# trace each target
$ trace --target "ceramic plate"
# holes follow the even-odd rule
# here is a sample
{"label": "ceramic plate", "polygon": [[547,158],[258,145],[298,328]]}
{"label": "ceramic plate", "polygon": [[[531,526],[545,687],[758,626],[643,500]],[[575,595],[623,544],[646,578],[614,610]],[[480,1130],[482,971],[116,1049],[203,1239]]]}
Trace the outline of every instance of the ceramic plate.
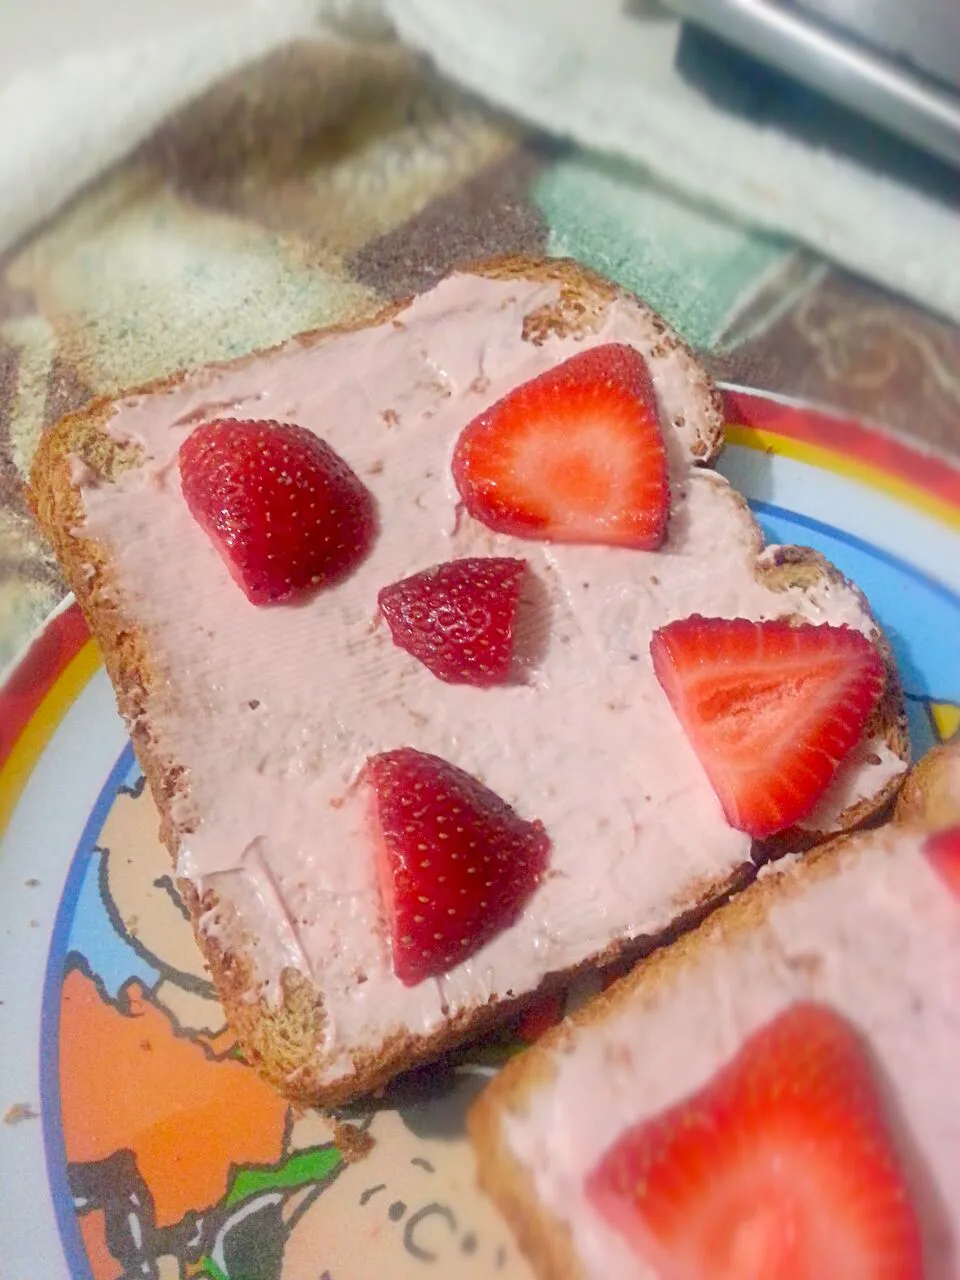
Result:
{"label": "ceramic plate", "polygon": [[[345,1159],[325,1118],[289,1108],[242,1062],[204,972],[156,834],[156,816],[117,713],[107,679],[76,605],[67,602],[6,679],[0,695],[0,1252],[4,1280],[170,1280],[198,1276],[244,1280],[344,1280],[530,1276],[498,1217],[473,1188],[471,1156],[463,1136],[463,1111],[497,1065],[561,1013],[557,1000],[540,1006],[493,1042],[405,1082],[377,1107],[352,1115],[353,1142],[374,1141],[364,1159]],[[728,445],[720,467],[748,497],[770,541],[805,543],[823,552],[863,588],[892,642],[905,681],[915,754],[956,731],[960,716],[960,470],[889,436],[793,403],[728,389]]]}

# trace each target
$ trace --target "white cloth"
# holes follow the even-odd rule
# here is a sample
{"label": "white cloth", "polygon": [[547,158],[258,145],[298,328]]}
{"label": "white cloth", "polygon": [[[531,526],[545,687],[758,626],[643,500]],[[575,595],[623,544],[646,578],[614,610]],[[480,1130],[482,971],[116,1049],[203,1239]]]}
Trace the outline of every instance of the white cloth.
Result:
{"label": "white cloth", "polygon": [[4,53],[0,69],[0,250],[4,250],[148,136],[172,112],[233,71],[296,38],[350,34],[361,37],[385,30],[378,0],[184,0],[150,0],[131,7],[128,0],[83,0],[66,29],[47,39],[37,15],[25,12],[28,4],[37,5],[51,30],[57,29],[65,0],[9,0],[0,28]]}

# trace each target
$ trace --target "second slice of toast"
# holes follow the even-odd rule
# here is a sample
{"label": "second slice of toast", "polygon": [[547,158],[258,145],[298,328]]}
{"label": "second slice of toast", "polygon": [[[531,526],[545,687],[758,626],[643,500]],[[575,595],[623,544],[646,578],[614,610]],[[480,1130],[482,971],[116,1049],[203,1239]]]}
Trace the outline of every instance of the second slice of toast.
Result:
{"label": "second slice of toast", "polygon": [[[639,300],[570,263],[506,260],[458,271],[430,292],[355,328],[301,335],[281,348],[143,388],[64,420],[43,438],[32,474],[31,499],[103,650],[120,706],[162,816],[162,831],[216,984],[248,1059],[291,1098],[330,1104],[349,1100],[478,1031],[543,986],[622,952],[639,951],[755,874],[751,841],[728,823],[650,668],[651,631],[691,612],[753,618],[785,617],[850,625],[876,641],[888,662],[887,694],[817,810],[782,843],[811,844],[869,818],[894,795],[906,763],[902,703],[888,648],[861,595],[813,551],[764,547],[744,500],[709,467],[723,440],[719,397],[685,345]],[[657,553],[526,541],[494,533],[461,512],[449,468],[453,446],[466,423],[504,394],[585,347],[611,342],[635,345],[649,366],[667,446],[672,506],[667,542]],[[448,974],[408,987],[392,971],[361,778],[368,757],[403,746],[441,756],[484,782],[525,818],[541,820],[551,839],[549,871],[515,922]],[[347,579],[298,605],[255,608],[238,589],[182,498],[176,451],[197,424],[224,416],[293,422],[327,440],[373,493],[379,526],[371,553]],[[376,611],[381,587],[445,560],[480,555],[524,557],[530,567],[518,678],[491,690],[443,684],[391,641]]]}
{"label": "second slice of toast", "polygon": [[[860,1225],[879,1241],[870,1263],[845,1253],[823,1277],[908,1275],[918,1280],[952,1280],[960,1247],[960,1006],[960,888],[939,870],[924,848],[931,832],[960,821],[960,742],[921,761],[906,784],[896,823],[839,838],[804,858],[771,863],[750,887],[683,938],[639,964],[633,971],[506,1066],[476,1102],[468,1119],[482,1184],[503,1212],[541,1280],[651,1280],[705,1272],[673,1269],[675,1257],[656,1265],[600,1212],[586,1190],[590,1173],[623,1134],[672,1112],[707,1088],[756,1031],[801,1002],[813,1002],[842,1016],[862,1039],[879,1083],[885,1117],[922,1237],[923,1266],[911,1267],[883,1248],[885,1222],[873,1213]],[[772,1131],[768,1182],[752,1177],[759,1169],[745,1163],[751,1196],[738,1196],[735,1172],[742,1130],[716,1131],[710,1178],[720,1197],[729,1189],[724,1235],[713,1243],[716,1266],[724,1245],[763,1226],[762,1209],[753,1222],[737,1215],[749,1204],[789,1215],[791,1187],[776,1179],[776,1161],[791,1169],[789,1143]],[[847,1211],[848,1205],[815,1199],[814,1221]],[[684,1225],[694,1239],[703,1222],[692,1214],[688,1224],[673,1221],[682,1248]],[[807,1115],[803,1132],[812,1146],[824,1136]],[[787,1275],[769,1259],[750,1275]],[[760,1105],[749,1133],[763,1140]],[[684,1186],[673,1168],[676,1201],[683,1201]],[[777,1083],[787,1097],[794,1084],[783,1073]],[[724,1138],[735,1154],[729,1167],[722,1158]],[[869,1207],[870,1185],[853,1183]],[[800,1231],[816,1232],[801,1211]]]}

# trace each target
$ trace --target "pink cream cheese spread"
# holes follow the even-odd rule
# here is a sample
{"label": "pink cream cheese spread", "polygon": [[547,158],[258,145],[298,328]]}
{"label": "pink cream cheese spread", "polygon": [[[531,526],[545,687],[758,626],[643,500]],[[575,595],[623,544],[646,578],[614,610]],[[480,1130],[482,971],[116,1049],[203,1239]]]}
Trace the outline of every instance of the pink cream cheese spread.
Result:
{"label": "pink cream cheese spread", "polygon": [[[326,1080],[352,1074],[352,1053],[376,1048],[394,1032],[427,1036],[457,1012],[534,989],[545,976],[587,960],[618,939],[658,933],[710,884],[719,884],[750,857],[750,839],[730,827],[653,674],[647,649],[653,629],[692,612],[760,619],[789,614],[873,631],[856,593],[835,585],[773,593],[754,574],[759,535],[741,500],[720,476],[692,465],[692,451],[710,413],[705,392],[692,390],[690,357],[662,338],[662,326],[630,299],[617,299],[578,337],[549,335],[538,345],[523,336],[524,319],[559,303],[560,285],[455,275],[388,322],[312,344],[300,341],[224,371],[202,371],[174,389],[120,404],[106,428],[114,438],[140,446],[142,463],[107,485],[77,466],[85,514],[83,533],[109,550],[124,607],[141,625],[158,678],[151,696],[150,725],[160,750],[186,770],[187,796],[171,813],[182,844],[178,872],[218,896],[222,909],[200,923],[227,942],[242,936],[266,998],[279,998],[279,976],[288,965],[315,980],[323,996]],[[494,534],[459,511],[449,463],[459,432],[476,413],[583,346],[629,341],[648,358],[663,421],[671,467],[672,511],[667,542],[658,553],[531,542]],[[393,975],[367,825],[368,799],[357,779],[369,755],[405,745],[439,755],[481,779],[526,818],[542,820],[552,841],[550,871],[515,924],[446,976],[407,989]],[[197,423],[224,416],[292,421],[324,438],[365,482],[377,502],[379,531],[371,554],[344,582],[295,607],[250,605],[187,510],[180,488],[176,450]],[[444,560],[479,554],[526,558],[531,586],[520,642],[524,678],[493,690],[443,684],[392,642],[376,611],[379,588]],[[904,767],[882,741],[866,741],[844,767],[810,823],[825,830],[845,807],[881,788]]]}
{"label": "pink cream cheese spread", "polygon": [[[568,1225],[583,1280],[655,1280],[654,1272],[637,1259],[618,1233],[601,1218],[584,1195],[583,1178],[625,1129],[659,1113],[706,1085],[749,1035],[798,1000],[811,999],[831,1005],[861,1031],[874,1054],[894,1139],[918,1211],[925,1244],[924,1280],[954,1280],[960,1239],[960,1115],[957,1053],[960,1037],[960,904],[922,854],[917,834],[889,827],[858,840],[833,873],[779,896],[763,923],[731,940],[717,932],[705,939],[692,960],[646,993],[642,987],[601,1022],[594,1022],[550,1056],[554,1075],[531,1095],[525,1111],[510,1114],[502,1121],[508,1147],[532,1175],[542,1206]],[[780,864],[761,873],[792,886],[796,868]]]}

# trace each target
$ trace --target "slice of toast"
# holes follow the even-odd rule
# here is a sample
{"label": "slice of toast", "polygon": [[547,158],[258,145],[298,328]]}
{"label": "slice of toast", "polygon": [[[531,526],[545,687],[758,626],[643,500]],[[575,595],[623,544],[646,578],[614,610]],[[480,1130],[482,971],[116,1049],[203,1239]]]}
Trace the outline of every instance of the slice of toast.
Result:
{"label": "slice of toast", "polygon": [[[763,851],[729,826],[652,672],[648,650],[652,629],[691,612],[845,623],[875,639],[889,667],[886,692],[857,747],[802,830],[783,833],[780,848],[813,844],[876,815],[896,793],[908,756],[902,700],[890,652],[860,593],[812,550],[764,547],[743,499],[709,467],[723,443],[720,397],[685,345],[638,299],[570,262],[506,259],[463,268],[420,297],[391,308],[363,325],[300,335],[278,349],[157,383],[68,417],[45,434],[33,467],[29,497],[103,649],[120,707],[162,816],[162,832],[222,1000],[248,1058],[290,1098],[329,1104],[347,1101],[476,1033],[544,985],[622,952],[637,953],[753,876]],[[668,450],[672,506],[667,542],[659,553],[525,541],[495,534],[460,511],[449,465],[457,434],[479,411],[579,349],[612,341],[635,345],[648,362]],[[406,745],[441,756],[481,779],[526,818],[542,820],[551,840],[550,870],[515,923],[446,975],[407,988],[392,973],[367,825],[368,795],[358,780],[370,755]],[[255,608],[237,588],[182,498],[176,450],[197,424],[219,416],[292,421],[325,438],[369,488],[378,506],[379,531],[371,553],[347,579],[304,604]],[[444,684],[390,642],[375,606],[379,588],[438,562],[470,555],[523,556],[531,569],[516,648],[522,677],[490,690]]]}
{"label": "slice of toast", "polygon": [[710,1081],[750,1034],[796,1001],[813,1000],[834,1007],[862,1033],[892,1100],[890,1110],[926,1246],[925,1280],[949,1280],[960,1248],[960,1012],[960,899],[922,850],[929,832],[960,822],[960,743],[921,760],[905,787],[895,823],[840,837],[801,859],[787,858],[766,867],[752,885],[671,946],[653,955],[505,1067],[475,1102],[468,1119],[481,1185],[500,1207],[542,1280],[606,1280],[611,1276],[655,1278],[588,1201],[584,1178],[621,1133],[690,1096]]}

